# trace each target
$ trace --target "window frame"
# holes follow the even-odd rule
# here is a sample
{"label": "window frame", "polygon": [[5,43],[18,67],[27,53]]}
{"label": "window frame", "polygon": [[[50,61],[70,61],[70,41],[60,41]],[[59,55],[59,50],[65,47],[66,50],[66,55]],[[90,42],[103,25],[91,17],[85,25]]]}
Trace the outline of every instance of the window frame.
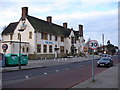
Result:
{"label": "window frame", "polygon": [[61,37],[61,42],[64,42],[64,37]]}
{"label": "window frame", "polygon": [[64,46],[60,46],[60,53],[64,53],[64,48],[65,50]]}
{"label": "window frame", "polygon": [[29,48],[27,46],[26,48],[26,52],[29,52]]}
{"label": "window frame", "polygon": [[53,52],[52,47],[52,45],[49,45],[49,53],[52,53]]}
{"label": "window frame", "polygon": [[48,40],[48,34],[46,33],[41,32],[41,39],[46,40]]}
{"label": "window frame", "polygon": [[23,45],[22,52],[25,53],[25,47]]}
{"label": "window frame", "polygon": [[[41,53],[41,44],[37,44],[37,53]],[[39,46],[39,47],[38,48],[38,46]]]}
{"label": "window frame", "polygon": [[10,40],[13,40],[13,34],[10,34]]}
{"label": "window frame", "polygon": [[29,39],[32,39],[32,32],[29,32]]}
{"label": "window frame", "polygon": [[58,38],[56,34],[55,37],[55,41],[58,41]]}
{"label": "window frame", "polygon": [[43,45],[43,53],[47,53],[47,45]]}
{"label": "window frame", "polygon": [[18,39],[19,41],[21,36],[20,35],[22,34],[18,33]]}

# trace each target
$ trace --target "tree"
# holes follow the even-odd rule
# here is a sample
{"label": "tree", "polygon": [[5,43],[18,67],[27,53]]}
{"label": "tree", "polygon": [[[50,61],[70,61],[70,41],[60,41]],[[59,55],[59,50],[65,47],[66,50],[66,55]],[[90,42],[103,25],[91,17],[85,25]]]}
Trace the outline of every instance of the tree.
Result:
{"label": "tree", "polygon": [[111,44],[110,43],[110,40],[108,40],[107,45]]}
{"label": "tree", "polygon": [[110,41],[109,39],[106,46],[107,48],[107,53],[110,54],[114,54],[116,52],[115,47],[114,45],[110,43]]}

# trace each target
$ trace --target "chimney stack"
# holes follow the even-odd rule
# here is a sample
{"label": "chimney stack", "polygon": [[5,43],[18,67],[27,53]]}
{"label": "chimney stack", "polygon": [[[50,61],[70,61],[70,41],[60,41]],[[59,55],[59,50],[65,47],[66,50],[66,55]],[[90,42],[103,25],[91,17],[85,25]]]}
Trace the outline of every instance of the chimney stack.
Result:
{"label": "chimney stack", "polygon": [[67,22],[64,22],[63,25],[64,28],[67,28]]}
{"label": "chimney stack", "polygon": [[47,17],[47,22],[52,23],[52,17],[50,16]]}
{"label": "chimney stack", "polygon": [[84,37],[83,36],[83,25],[80,24],[79,27],[79,32],[80,36]]}
{"label": "chimney stack", "polygon": [[26,16],[27,18],[28,12],[28,7],[22,7],[22,20],[25,20]]}

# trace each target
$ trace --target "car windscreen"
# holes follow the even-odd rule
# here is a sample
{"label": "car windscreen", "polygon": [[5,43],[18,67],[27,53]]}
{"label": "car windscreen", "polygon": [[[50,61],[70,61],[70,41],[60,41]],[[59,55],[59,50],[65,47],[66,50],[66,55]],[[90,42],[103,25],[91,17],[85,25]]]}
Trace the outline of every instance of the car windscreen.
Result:
{"label": "car windscreen", "polygon": [[110,61],[110,59],[108,58],[101,58],[100,61]]}

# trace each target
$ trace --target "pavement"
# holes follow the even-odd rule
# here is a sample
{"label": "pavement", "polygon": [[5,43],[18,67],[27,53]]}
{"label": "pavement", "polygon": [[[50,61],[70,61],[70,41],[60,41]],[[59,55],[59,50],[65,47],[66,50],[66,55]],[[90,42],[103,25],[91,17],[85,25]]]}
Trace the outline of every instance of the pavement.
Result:
{"label": "pavement", "polygon": [[[92,59],[93,58],[92,55],[88,55],[87,57],[79,57],[65,58],[61,58],[47,59],[45,58],[37,60],[28,60],[28,64],[25,66],[21,66],[21,70],[26,70],[38,68],[42,68],[52,66],[58,65],[69,64],[70,63],[83,61]],[[14,66],[12,67],[6,67],[0,68],[0,72],[8,72],[15,71],[19,71],[19,67],[18,66]],[[96,55],[95,58],[95,59],[100,57]]]}
{"label": "pavement", "polygon": [[[118,65],[114,65],[113,67],[109,68],[102,72],[96,75],[95,74],[94,80],[96,81],[92,82],[91,79],[91,78],[80,83],[78,83],[71,88],[71,89],[78,88],[119,88],[120,85],[117,84],[119,84],[118,81],[118,67],[120,64],[116,64]],[[78,62],[92,59],[92,56],[88,55],[90,56],[85,57],[81,57],[65,58],[50,59],[34,60],[29,60],[27,65],[26,66],[22,66],[22,70],[34,69],[35,68],[42,68],[51,66],[60,65],[66,64],[74,62]],[[18,66],[16,67],[10,67],[0,68],[0,71],[3,72],[7,72],[19,70]],[[95,59],[99,58],[99,56],[95,56]]]}
{"label": "pavement", "polygon": [[95,74],[94,81],[93,83],[91,80],[91,78],[90,78],[87,80],[83,81],[83,82],[76,85],[71,88],[117,88],[118,89],[119,88],[120,89],[119,85],[120,87],[120,85],[117,84],[119,84],[118,81],[119,77],[118,79],[118,67],[120,64],[119,62],[119,64],[112,66],[114,67],[109,68],[102,72],[96,75]]}

